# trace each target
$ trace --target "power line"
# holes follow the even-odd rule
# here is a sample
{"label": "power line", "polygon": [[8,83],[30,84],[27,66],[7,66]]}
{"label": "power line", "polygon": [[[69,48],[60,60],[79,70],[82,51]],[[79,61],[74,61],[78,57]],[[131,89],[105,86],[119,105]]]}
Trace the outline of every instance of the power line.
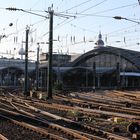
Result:
{"label": "power line", "polygon": [[123,30],[132,28],[140,25],[137,24],[136,24],[123,28],[113,31],[107,34],[112,34]]}
{"label": "power line", "polygon": [[[78,13],[74,15],[76,15],[76,18],[69,20],[70,21],[64,20],[68,22],[65,22],[65,23],[58,26],[60,28],[65,25],[73,21],[74,20],[87,16],[101,17],[104,18],[113,18],[110,16],[98,15],[84,14],[82,14]],[[77,17],[78,16],[77,15],[81,15],[81,17]],[[72,13],[70,14],[75,14],[73,13]]]}
{"label": "power line", "polygon": [[[114,18],[111,16],[102,15],[92,14],[88,14],[76,13],[77,14],[73,13],[69,13],[69,14],[78,15],[83,17],[92,16],[97,17],[110,18]],[[76,18],[80,18],[82,17],[78,17]]]}
{"label": "power line", "polygon": [[104,0],[100,2],[84,10],[79,13],[83,13],[99,5],[109,0]]}
{"label": "power line", "polygon": [[91,1],[94,1],[92,0],[88,0],[86,1],[81,3],[70,8],[65,10],[62,12],[59,13],[63,13],[73,9],[78,7]]}
{"label": "power line", "polygon": [[6,8],[0,7],[1,10],[4,10]]}
{"label": "power line", "polygon": [[[44,20],[40,20],[28,26],[30,27],[38,24],[46,20],[47,19],[42,19]],[[19,29],[17,33],[21,32],[25,30],[25,26],[24,28]],[[16,32],[12,32],[12,33],[7,34],[8,37],[14,34],[16,34]]]}
{"label": "power line", "polygon": [[118,7],[105,10],[94,13],[92,14],[98,14],[112,11],[120,9],[125,8],[132,6],[137,5],[137,3],[133,3],[133,4],[126,5]]}
{"label": "power line", "polygon": [[[111,9],[106,10],[99,12],[94,13],[92,14],[88,14],[76,13],[76,15],[81,15],[83,16],[78,18],[82,18],[88,16],[92,16],[101,17],[112,18],[114,17],[109,16],[97,15],[97,13],[104,13],[104,12],[116,10],[122,8],[130,6],[136,5],[136,3],[134,4],[132,4],[124,6]],[[134,19],[130,18],[132,19],[128,18],[131,20],[137,20],[139,19]],[[71,14],[75,14],[73,13],[68,13]]]}
{"label": "power line", "polygon": [[31,8],[35,7],[40,1],[41,0],[37,0],[33,5]]}
{"label": "power line", "polygon": [[[79,13],[73,14],[74,16],[75,14],[75,18],[65,23],[58,27],[62,27],[62,26],[67,24],[76,19],[77,19],[77,15],[79,15],[88,10],[101,4],[105,2],[106,1],[108,0],[103,0],[102,2],[98,3],[97,4],[92,6],[93,7],[89,7],[89,8],[84,10]],[[108,16],[95,15],[94,16],[102,17],[113,18]],[[93,16],[93,15],[92,14],[92,16]],[[79,17],[78,16],[78,18],[79,18]]]}
{"label": "power line", "polygon": [[[77,16],[78,15],[82,15],[82,17],[78,17],[75,19],[80,18],[82,18],[86,16],[91,16],[100,17],[113,18],[110,16],[96,15],[98,13],[102,13],[115,10],[127,7],[136,5],[138,3],[134,3],[134,4],[125,5],[123,6],[110,9],[98,12],[97,12],[93,14],[82,14],[81,12],[79,13],[75,13],[77,14],[74,13],[67,13],[70,14],[74,15],[75,14]],[[92,8],[104,2],[105,2],[105,0],[100,3],[91,7]],[[69,21],[66,23],[64,25],[74,20],[72,19],[73,20]],[[86,12],[84,11],[86,10],[82,11],[82,12]],[[87,8],[87,10],[88,10],[88,9]]]}
{"label": "power line", "polygon": [[98,33],[94,31],[89,29],[83,28],[73,24],[70,25],[77,28],[80,28],[78,29],[91,32]]}

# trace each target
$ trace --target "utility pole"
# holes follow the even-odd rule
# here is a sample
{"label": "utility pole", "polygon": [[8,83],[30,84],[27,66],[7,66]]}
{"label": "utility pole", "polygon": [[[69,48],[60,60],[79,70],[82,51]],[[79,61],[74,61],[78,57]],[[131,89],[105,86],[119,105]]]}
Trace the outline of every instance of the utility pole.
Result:
{"label": "utility pole", "polygon": [[139,6],[140,4],[140,0],[138,0]]}
{"label": "utility pole", "polygon": [[96,64],[97,63],[93,62],[93,90],[95,93],[95,88],[96,86],[95,87],[96,81],[95,83],[96,79]]}
{"label": "utility pole", "polygon": [[39,52],[40,48],[39,43],[37,43],[38,47],[37,48],[37,56],[36,69],[36,90],[38,90],[39,86]]}
{"label": "utility pole", "polygon": [[[48,72],[47,79],[47,89],[48,95],[47,99],[52,99],[52,57],[53,41],[53,18],[54,12],[49,6],[48,11],[45,12],[49,13],[50,24],[49,27],[49,48],[48,63],[48,70],[47,74]],[[15,11],[20,11],[24,12],[38,16],[45,18],[49,18],[43,15],[38,14],[33,12],[22,9],[9,7],[10,8],[6,8],[6,10]],[[65,18],[74,17],[74,18],[77,16],[73,16],[61,14],[56,14],[55,12],[55,16],[59,16]],[[26,82],[24,90],[25,94],[27,91],[27,81]],[[26,73],[28,69],[27,70],[27,66],[26,67],[26,71],[25,69]],[[25,60],[28,61],[28,60],[29,59]],[[27,77],[25,79],[27,80]],[[29,32],[28,30],[27,32]],[[28,33],[27,34],[28,36]],[[28,45],[27,46],[28,48]]]}
{"label": "utility pole", "polygon": [[53,46],[53,16],[54,12],[49,6],[48,11],[50,20],[49,25],[49,45],[48,60],[48,66],[47,81],[47,92],[48,94],[47,99],[52,99],[52,54],[53,50],[52,52]]}
{"label": "utility pole", "polygon": [[28,81],[28,36],[29,32],[29,28],[27,25],[26,30],[26,38],[25,51],[25,72],[24,85],[24,95],[28,96],[29,93],[28,88],[28,84],[29,86]]}
{"label": "utility pole", "polygon": [[120,89],[120,64],[121,63],[117,62],[116,71],[117,83],[117,88]]}

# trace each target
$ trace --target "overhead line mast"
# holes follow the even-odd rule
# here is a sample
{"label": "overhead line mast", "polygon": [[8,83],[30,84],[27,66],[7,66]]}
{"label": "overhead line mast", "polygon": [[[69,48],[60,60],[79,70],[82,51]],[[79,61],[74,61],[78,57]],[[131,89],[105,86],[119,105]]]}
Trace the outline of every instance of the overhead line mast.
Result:
{"label": "overhead line mast", "polygon": [[48,66],[47,81],[47,90],[48,94],[47,99],[52,99],[52,59],[53,45],[53,17],[54,11],[50,8],[48,9],[50,21],[49,28],[49,47],[48,62]]}
{"label": "overhead line mast", "polygon": [[[60,16],[65,18],[74,17],[75,19],[75,16],[68,15],[58,14],[59,13],[55,14],[51,7],[49,7],[47,12],[46,10],[45,12],[49,13],[50,24],[49,25],[49,50],[48,55],[49,53],[48,60],[48,69],[47,74],[48,72],[47,79],[47,93],[48,91],[47,99],[52,99],[52,60],[53,44],[53,15]],[[9,7],[11,8],[6,8],[6,10],[15,11],[20,11],[24,12],[38,16],[46,18],[49,18],[47,17],[46,16],[35,13],[22,9],[15,8]],[[25,68],[26,73],[29,71],[27,70],[29,69]],[[27,85],[27,79],[25,82],[25,85]],[[26,92],[27,90],[26,88],[28,87],[25,87]],[[29,65],[24,66],[26,67]]]}

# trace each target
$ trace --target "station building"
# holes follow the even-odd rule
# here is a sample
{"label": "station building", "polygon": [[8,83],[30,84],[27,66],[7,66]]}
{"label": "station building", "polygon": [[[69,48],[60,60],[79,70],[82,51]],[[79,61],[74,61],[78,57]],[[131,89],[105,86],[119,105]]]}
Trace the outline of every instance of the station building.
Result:
{"label": "station building", "polygon": [[[140,52],[109,46],[104,46],[104,41],[103,43],[101,32],[98,37],[99,37],[96,43],[95,49],[81,55],[77,55],[77,59],[73,59],[73,55],[61,54],[53,54],[53,72],[52,70],[53,76],[53,84],[61,84],[63,89],[73,89],[77,90],[84,89],[109,89],[132,88],[140,88]],[[0,61],[0,86],[23,86],[20,81],[24,82],[24,72],[25,64],[24,60],[7,59],[1,58]],[[47,56],[45,53],[45,61],[40,61],[39,65],[39,69],[38,82],[40,88],[45,88],[47,85]],[[36,62],[29,61],[28,68],[29,79],[34,87],[36,83]]]}
{"label": "station building", "polygon": [[61,72],[62,77],[63,87],[66,88],[71,88],[80,89],[84,88],[109,89],[131,88],[139,88],[140,86],[140,52],[129,50],[114,47],[110,46],[104,46],[104,42],[103,42],[101,33],[100,32],[98,41],[94,44],[96,44],[96,48],[80,56],[75,60],[69,63],[66,71],[66,67],[64,68],[65,72],[62,67],[62,74]]}
{"label": "station building", "polygon": [[[0,86],[12,86],[16,87],[17,85],[17,87],[23,85],[24,78],[25,62],[23,59],[17,59],[2,57],[4,58],[0,58]],[[33,61],[29,61],[28,63],[29,67],[28,70],[29,74],[33,72],[31,71],[34,71],[35,67],[35,63]]]}

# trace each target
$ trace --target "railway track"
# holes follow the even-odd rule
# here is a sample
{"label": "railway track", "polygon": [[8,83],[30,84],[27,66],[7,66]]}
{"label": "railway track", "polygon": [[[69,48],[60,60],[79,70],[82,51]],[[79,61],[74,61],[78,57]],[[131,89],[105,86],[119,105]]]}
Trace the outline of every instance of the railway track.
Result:
{"label": "railway track", "polygon": [[[107,108],[111,105],[105,105],[105,103],[100,103],[86,100],[86,99],[68,97],[66,96],[54,96],[54,103],[47,103],[46,101],[42,101],[34,99],[28,100],[30,99],[26,99],[23,97],[12,96],[8,97],[5,96],[4,98],[0,98],[1,103],[0,104],[4,106],[5,105],[8,109],[8,105],[10,106],[10,110],[16,110],[20,115],[24,114],[24,116],[33,117],[37,119],[43,123],[48,123],[52,125],[49,127],[61,132],[56,132],[58,133],[63,132],[64,137],[67,139],[78,138],[82,139],[105,140],[112,140],[110,139],[117,140],[130,140],[130,138],[125,137],[121,136],[101,130],[93,126],[86,125],[81,122],[76,122],[64,117],[67,112],[76,109],[82,114],[88,116],[86,117],[96,116],[100,117],[100,114],[104,114],[110,116],[112,116],[113,112],[114,111],[114,116],[120,115],[120,117],[123,116],[121,111],[119,114],[116,110],[108,110],[104,111],[106,109],[101,107],[107,107]],[[130,112],[125,112],[126,116],[124,114],[124,118],[139,119],[139,114],[132,115],[132,114],[128,115]],[[115,103],[120,105],[119,108],[117,105],[117,109],[119,109],[121,105],[122,104],[117,103]],[[49,113],[48,111],[52,112],[52,111],[57,114],[55,114]],[[45,120],[43,116],[44,114],[45,118],[49,120],[49,121]],[[61,112],[64,112],[63,117],[61,113]],[[7,105],[6,102],[9,102],[10,104]],[[127,111],[129,110],[130,111],[130,108],[127,108]],[[96,107],[98,107],[98,110],[96,110]],[[66,133],[69,136],[65,136]],[[48,122],[51,120],[53,122]],[[25,123],[29,123],[28,121]],[[53,134],[52,131],[51,134]],[[59,104],[62,103],[64,104]],[[99,109],[100,106],[100,111]],[[54,119],[49,119],[52,118]],[[30,124],[33,125],[35,124]]]}
{"label": "railway track", "polygon": [[[79,93],[81,94],[77,93],[73,93],[75,94],[82,99],[87,99],[87,100],[96,102],[100,103],[104,103],[110,105],[122,106],[126,107],[127,102],[128,103],[131,103],[131,108],[134,108],[139,106],[140,109],[140,100],[136,100],[138,99],[134,96],[133,98],[129,96],[131,95],[123,92],[117,91],[104,91],[106,92],[102,93],[102,95],[98,95],[93,93]],[[123,96],[126,95],[128,96]],[[133,96],[132,94],[131,96]]]}
{"label": "railway track", "polygon": [[[63,108],[63,105],[59,105],[58,103],[59,108],[62,108],[67,111],[68,110],[68,106],[67,108],[68,105],[72,107],[75,106],[81,107],[84,108],[96,109],[97,110],[103,111],[102,113],[104,113],[104,111],[112,112],[118,113],[118,117],[120,117],[120,114],[127,114],[132,117],[127,118],[130,119],[128,118],[133,119],[139,119],[140,113],[139,109],[128,108],[114,105],[110,105],[109,103],[109,105],[106,103],[107,104],[103,103],[96,103],[92,101],[88,101],[85,99],[74,99],[76,98],[67,99],[67,97],[62,97],[64,98],[57,97],[57,99],[61,101],[62,104],[63,102],[64,106]],[[55,105],[56,107],[57,105],[58,104],[53,104],[56,109]],[[67,105],[66,107],[65,104],[67,104]]]}
{"label": "railway track", "polygon": [[[39,140],[46,139],[57,140],[61,139],[59,140],[63,140],[65,139],[59,136],[55,135],[54,135],[43,130],[43,129],[36,127],[32,125],[27,124],[27,123],[16,121],[10,118],[5,115],[0,115],[1,123],[0,121],[1,131],[0,129],[1,133],[2,133],[6,136],[8,140],[16,140],[20,138],[21,139],[30,139]],[[6,139],[2,137],[3,140],[5,139],[6,140]]]}
{"label": "railway track", "polygon": [[[104,98],[102,102],[101,101],[98,103],[95,101],[86,99],[86,95],[85,98],[80,99],[76,98],[72,98],[68,99],[67,97],[56,97],[56,98],[61,100],[63,104],[63,100],[65,103],[66,104],[67,104],[71,106],[78,106],[82,108],[96,109],[97,111],[97,109],[101,111],[105,111],[118,113],[123,114],[128,114],[130,117],[130,119],[138,119],[139,121],[140,117],[140,113],[139,109],[132,108],[128,108],[123,106],[122,107],[120,103],[119,105],[117,104],[110,104],[110,103],[108,104],[109,101],[108,100],[105,102]],[[120,116],[121,115],[117,116],[120,117]],[[129,117],[128,118],[129,120]]]}
{"label": "railway track", "polygon": [[[50,123],[46,121],[44,122],[44,120],[38,117],[37,117],[36,116],[32,114],[27,112],[28,111],[24,111],[23,109],[16,108],[18,107],[15,108],[15,106],[12,106],[12,110],[14,107],[15,109],[18,113],[18,115],[12,112],[12,115],[10,115],[11,111],[8,111],[6,112],[9,113],[10,116],[20,120],[21,117],[23,121],[23,117],[22,114],[24,114],[24,117],[28,115],[31,117],[34,117],[34,119],[37,118],[37,122],[38,121],[42,122],[40,123],[46,123],[44,124],[48,126],[47,127],[49,130],[49,132],[52,128],[53,132],[55,131],[59,134],[57,135],[61,135],[61,133],[63,133],[63,137],[65,137],[65,134],[68,138],[69,139],[74,139],[72,138],[77,139],[81,139],[86,140],[87,138],[79,134],[75,133],[74,132],[69,130],[69,129],[63,127],[56,124]],[[5,111],[7,110],[0,109],[2,114],[3,111]],[[31,118],[27,118],[31,121],[32,121]],[[7,109],[9,105],[6,104]],[[17,116],[20,116],[20,118],[15,117]],[[26,119],[27,123],[30,123],[27,121]],[[4,102],[3,105],[4,107]],[[10,109],[11,110],[11,106]],[[43,122],[41,121],[43,120]],[[23,108],[23,105],[22,106]],[[27,110],[27,107],[26,108]]]}
{"label": "railway track", "polygon": [[[85,97],[85,99],[73,98],[69,98],[66,96],[57,96],[53,97],[55,98],[60,101],[59,102],[58,104],[54,104],[53,103],[54,107],[51,107],[52,103],[51,105],[45,105],[48,106],[51,108],[56,108],[55,106],[59,105],[58,106],[58,108],[63,108],[64,111],[68,111],[68,109],[73,109],[68,107],[68,106],[72,107],[76,106],[84,108],[96,109],[97,110],[103,111],[102,113],[103,115],[104,111],[118,113],[118,117],[121,117],[120,113],[121,114],[125,114],[128,115],[128,119],[138,119],[139,121],[140,117],[139,118],[140,114],[140,113],[139,109],[135,108],[128,108],[124,106],[124,103],[123,106],[121,102],[121,104],[116,103],[118,104],[113,103],[112,105],[108,99],[105,103],[105,101],[103,98],[103,102],[102,102],[98,100],[97,100],[98,102],[86,99]],[[37,103],[39,102],[34,102]],[[43,101],[42,103],[44,103]],[[109,102],[109,104],[107,103]],[[115,115],[117,115],[116,113]],[[124,116],[126,115],[122,115]]]}
{"label": "railway track", "polygon": [[[51,117],[56,120],[59,125],[62,124],[70,128],[70,129],[74,129],[75,132],[77,128],[77,131],[78,133],[87,137],[91,139],[95,139],[97,140],[98,137],[98,140],[101,139],[111,139],[111,138],[115,140],[122,140],[122,139],[126,140],[124,139],[128,140],[128,138],[123,137],[113,134],[103,131],[100,130],[93,127],[92,127],[85,125],[80,124],[70,120],[66,118],[55,115],[41,110],[36,108],[32,106],[27,105],[29,106],[28,107],[32,110],[37,111],[35,112],[41,113],[47,116]],[[17,103],[13,103],[17,106],[22,106],[22,107],[24,106]],[[55,122],[56,124],[56,121],[54,121]],[[80,130],[81,132],[78,131]]]}
{"label": "railway track", "polygon": [[1,134],[0,135],[0,140],[8,140],[6,137]]}
{"label": "railway track", "polygon": [[[35,128],[36,128],[35,131],[40,134],[40,132],[42,136],[42,132],[44,135],[43,134],[43,138],[44,136],[45,135],[46,138],[50,139],[59,140],[64,139],[62,140],[67,139],[71,140],[75,139],[88,140],[88,138],[86,138],[86,137],[69,130],[68,128],[65,128],[56,124],[45,121],[41,119],[38,119],[34,118],[24,115],[17,113],[18,114],[13,113],[10,111],[5,110],[0,108],[1,112],[1,115],[0,116],[3,116],[11,120],[13,121],[11,122],[16,122],[16,125],[18,122],[19,126],[21,122],[21,125],[24,124],[23,129],[26,125],[26,129],[29,130],[30,130],[30,127]],[[38,138],[36,139],[38,140]],[[20,134],[19,135],[20,137]]]}

